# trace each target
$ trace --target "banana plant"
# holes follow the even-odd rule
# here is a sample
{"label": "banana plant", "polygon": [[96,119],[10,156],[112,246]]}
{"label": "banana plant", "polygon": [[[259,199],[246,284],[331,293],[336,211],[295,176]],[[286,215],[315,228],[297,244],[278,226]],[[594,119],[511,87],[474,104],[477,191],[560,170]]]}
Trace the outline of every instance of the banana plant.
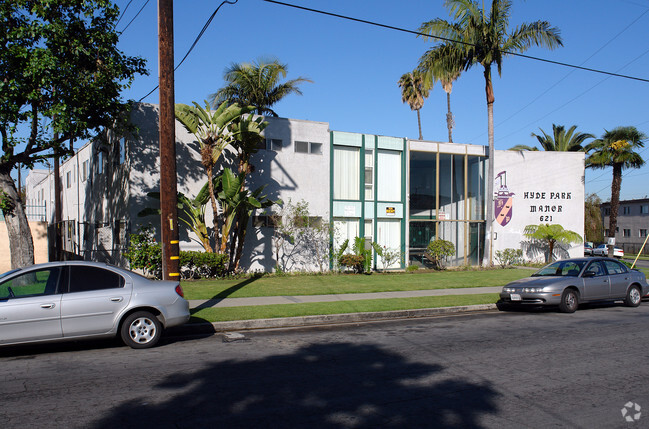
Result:
{"label": "banana plant", "polygon": [[[209,237],[209,233],[205,221],[205,208],[209,199],[206,184],[196,197],[193,199],[178,191],[177,197],[179,213],[179,220],[187,225],[195,234],[198,238],[197,242],[209,253],[213,253]],[[148,207],[138,213],[138,217],[143,217],[153,215],[160,216],[160,208],[156,208]],[[150,192],[146,195],[159,201],[160,197],[160,192]]]}
{"label": "banana plant", "polygon": [[175,110],[176,117],[186,130],[194,135],[198,142],[202,165],[208,179],[207,183],[214,217],[214,227],[218,232],[218,209],[213,182],[213,171],[216,164],[225,149],[229,145],[241,135],[242,129],[231,126],[240,120],[243,115],[255,109],[252,105],[243,107],[235,103],[230,105],[226,102],[222,103],[215,111],[210,110],[209,102],[205,101],[205,109],[194,101],[192,106],[176,103]]}

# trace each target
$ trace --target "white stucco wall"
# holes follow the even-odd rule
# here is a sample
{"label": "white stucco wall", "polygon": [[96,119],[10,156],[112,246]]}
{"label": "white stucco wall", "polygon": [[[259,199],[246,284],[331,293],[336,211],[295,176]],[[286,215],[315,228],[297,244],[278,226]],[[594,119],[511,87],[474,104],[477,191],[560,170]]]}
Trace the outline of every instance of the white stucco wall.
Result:
{"label": "white stucco wall", "polygon": [[[526,226],[540,223],[559,224],[564,228],[578,233],[583,237],[584,227],[584,152],[506,151],[496,151],[494,169],[495,175],[505,172],[494,184],[494,193],[498,192],[506,177],[506,187],[511,196],[511,216],[508,222],[494,222],[494,251],[509,248],[523,248],[526,258],[532,260],[543,260],[544,255],[539,252],[528,249],[521,243],[528,240],[522,235]],[[572,257],[583,256],[583,243],[577,243],[566,249],[567,253],[560,250],[554,255],[560,257]],[[494,210],[494,217],[498,220],[498,210]]]}

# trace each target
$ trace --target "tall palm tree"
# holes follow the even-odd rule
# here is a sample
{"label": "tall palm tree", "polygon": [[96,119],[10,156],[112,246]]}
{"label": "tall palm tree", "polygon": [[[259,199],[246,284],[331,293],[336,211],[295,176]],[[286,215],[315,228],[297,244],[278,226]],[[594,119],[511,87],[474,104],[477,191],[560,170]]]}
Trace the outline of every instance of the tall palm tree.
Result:
{"label": "tall palm tree", "polygon": [[[592,138],[596,137],[589,133],[575,133],[577,126],[573,125],[566,131],[564,126],[553,124],[553,133],[551,136],[541,129],[540,130],[543,135],[538,135],[534,133],[530,133],[532,137],[536,137],[544,151],[582,151],[585,149],[582,145],[586,139]],[[538,148],[525,145],[516,145],[509,150],[538,150]]]}
{"label": "tall palm tree", "polygon": [[224,102],[256,106],[253,113],[278,117],[272,106],[288,95],[293,94],[303,95],[298,85],[307,82],[313,82],[307,78],[300,77],[286,81],[282,83],[281,79],[286,78],[288,68],[287,64],[282,64],[276,59],[259,59],[251,63],[233,63],[224,71],[224,79],[227,85],[210,95],[210,100],[213,108]]}
{"label": "tall palm tree", "polygon": [[[446,0],[445,5],[456,22],[450,22],[439,18],[423,23],[418,31],[433,37],[441,37],[454,41],[457,48],[463,50],[464,70],[478,64],[483,67],[488,117],[489,167],[488,166],[486,232],[487,237],[492,237],[493,211],[492,205],[494,178],[494,137],[493,110],[494,96],[491,72],[492,64],[496,65],[499,75],[501,75],[503,58],[515,52],[523,52],[534,45],[553,49],[563,45],[558,30],[545,21],[538,21],[523,24],[508,32],[510,12],[512,4],[511,0],[492,0],[490,11],[483,10],[476,0]],[[491,238],[485,241],[485,260],[491,263]]]}
{"label": "tall palm tree", "polygon": [[423,140],[420,115],[420,111],[424,104],[425,98],[429,97],[429,91],[432,87],[432,85],[429,87],[425,86],[423,77],[418,71],[413,71],[402,75],[398,82],[399,87],[401,88],[402,102],[408,104],[411,110],[416,111],[417,115],[419,135],[419,140]]}
{"label": "tall palm tree", "polygon": [[[609,236],[614,238],[617,225],[617,218],[619,206],[619,200],[622,178],[622,170],[630,168],[641,168],[644,164],[644,160],[635,150],[644,147],[644,140],[648,137],[633,126],[623,126],[605,132],[602,138],[595,140],[586,146],[585,151],[590,154],[585,161],[586,168],[602,169],[611,166],[613,170],[613,176],[611,188],[611,207],[609,221]],[[609,246],[609,256],[613,251],[613,246]]]}
{"label": "tall palm tree", "polygon": [[435,46],[427,51],[420,59],[417,69],[424,77],[424,84],[431,88],[435,81],[439,81],[447,95],[447,114],[446,114],[449,142],[453,142],[452,135],[452,130],[454,127],[454,121],[451,109],[450,97],[452,90],[454,81],[458,79],[464,68],[465,64],[462,50],[458,49],[453,43],[445,43],[440,45]]}

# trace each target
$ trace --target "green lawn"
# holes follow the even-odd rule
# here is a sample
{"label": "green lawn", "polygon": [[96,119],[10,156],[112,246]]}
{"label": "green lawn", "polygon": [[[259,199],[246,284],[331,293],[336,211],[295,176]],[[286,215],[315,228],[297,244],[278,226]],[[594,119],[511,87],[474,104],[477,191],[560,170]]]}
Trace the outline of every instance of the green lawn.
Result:
{"label": "green lawn", "polygon": [[511,281],[529,276],[535,271],[526,269],[495,269],[479,271],[450,271],[419,273],[398,273],[362,275],[343,274],[339,275],[266,276],[254,278],[231,280],[216,280],[182,281],[186,299],[201,299],[270,296],[338,294],[437,289],[497,286],[502,286]]}
{"label": "green lawn", "polygon": [[190,323],[203,322],[207,321],[213,322],[288,317],[350,313],[401,310],[428,308],[449,307],[482,304],[492,304],[496,302],[499,294],[477,294],[475,295],[457,295],[411,298],[378,299],[368,300],[293,304],[214,308],[207,308],[192,313],[192,319]]}

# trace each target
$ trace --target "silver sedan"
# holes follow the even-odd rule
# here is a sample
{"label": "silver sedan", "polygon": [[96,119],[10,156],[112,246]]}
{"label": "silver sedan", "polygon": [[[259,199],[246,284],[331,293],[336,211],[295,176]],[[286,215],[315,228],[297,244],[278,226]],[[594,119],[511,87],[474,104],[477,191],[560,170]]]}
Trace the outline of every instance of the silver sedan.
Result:
{"label": "silver sedan", "polygon": [[499,304],[506,306],[519,305],[558,305],[561,312],[571,313],[575,311],[580,303],[599,301],[607,301],[622,300],[626,306],[635,307],[640,305],[642,297],[649,293],[649,286],[643,273],[639,271],[630,269],[618,260],[607,258],[595,257],[593,258],[577,258],[558,261],[544,267],[530,277],[509,283],[501,291]]}
{"label": "silver sedan", "polygon": [[47,341],[120,336],[124,343],[134,348],[146,348],[154,346],[159,340],[163,329],[185,323],[190,317],[188,301],[184,299],[181,285],[175,281],[153,281],[130,271],[105,264],[80,261],[46,263],[11,271],[0,275],[0,345]]}

